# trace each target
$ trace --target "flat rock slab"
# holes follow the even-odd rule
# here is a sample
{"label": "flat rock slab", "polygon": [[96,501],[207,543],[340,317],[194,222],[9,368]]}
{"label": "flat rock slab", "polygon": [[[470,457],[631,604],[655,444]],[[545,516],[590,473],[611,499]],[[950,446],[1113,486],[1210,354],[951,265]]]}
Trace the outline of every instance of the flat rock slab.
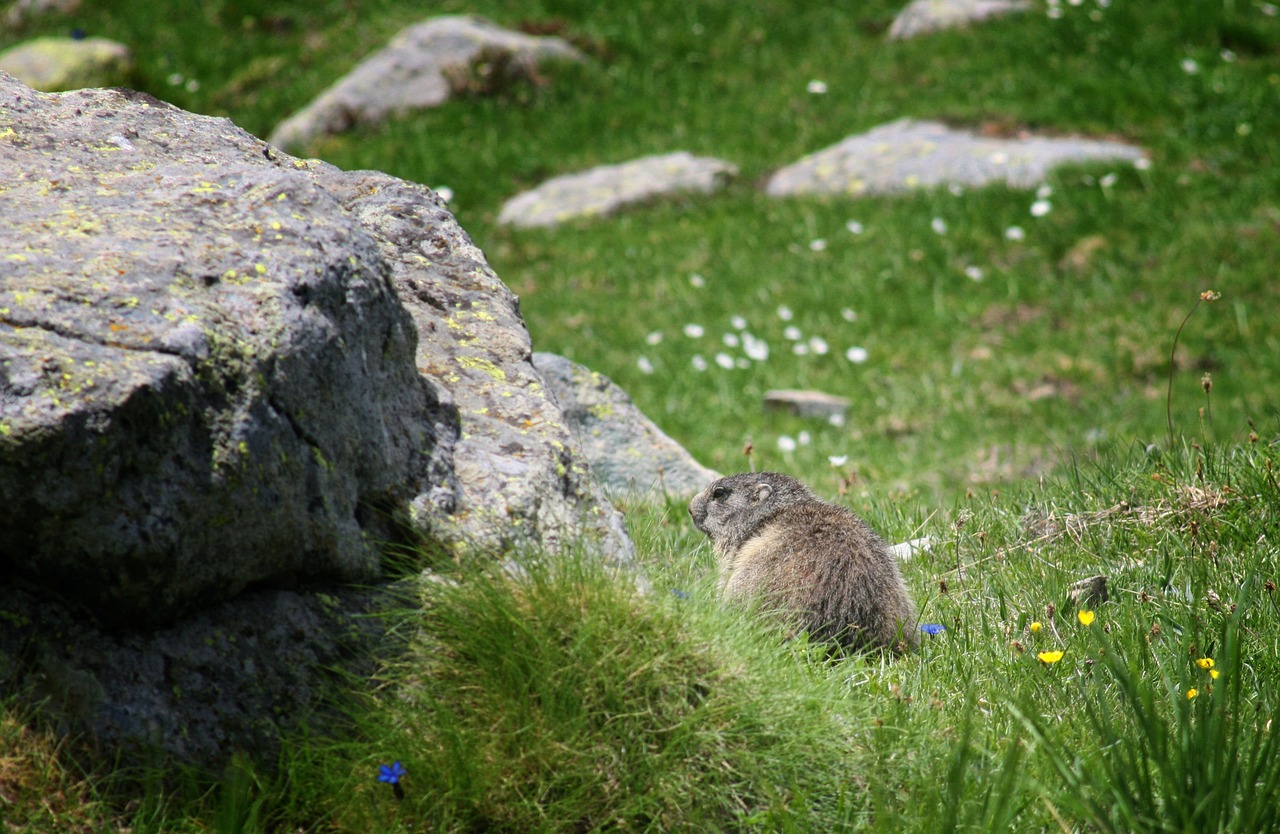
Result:
{"label": "flat rock slab", "polygon": [[555,354],[534,353],[534,363],[564,413],[566,421],[575,432],[595,476],[612,498],[663,498],[668,496],[691,497],[722,475],[703,466],[639,410],[624,391],[605,376]]}
{"label": "flat rock slab", "polygon": [[851,404],[849,399],[817,391],[784,389],[766,391],[763,403],[765,410],[784,410],[803,417],[830,418],[834,416],[844,416]]}
{"label": "flat rock slab", "polygon": [[857,196],[902,193],[913,189],[955,185],[974,187],[1000,183],[1012,188],[1031,189],[1044,182],[1053,166],[1094,161],[1137,161],[1145,157],[1142,149],[1128,144],[1079,138],[1034,137],[1013,139],[983,137],[968,131],[952,129],[938,122],[903,119],[880,126],[808,156],[776,172],[767,183],[766,194],[777,197],[811,194]]}
{"label": "flat rock slab", "polygon": [[627,206],[678,193],[715,193],[737,174],[736,166],[714,158],[696,157],[686,152],[676,153],[645,157],[624,163],[600,167],[555,178],[508,201],[499,214],[498,223],[519,227],[551,227],[573,219],[607,215]]}
{"label": "flat rock slab", "polygon": [[103,38],[76,39],[59,37],[43,37],[19,44],[0,54],[0,70],[9,73],[31,88],[48,92],[63,91],[80,88],[122,85],[128,81],[132,68],[132,58],[129,48],[123,44]]}
{"label": "flat rock slab", "polygon": [[549,59],[580,61],[586,56],[561,38],[537,37],[507,30],[476,16],[447,16],[424,21],[399,32],[385,48],[372,55],[302,109],[277,126],[268,141],[283,148],[300,148],[319,136],[341,132],[358,125],[376,123],[403,112],[436,107],[448,101],[453,93],[448,73],[467,66],[484,55],[506,54],[512,63],[530,66]]}
{"label": "flat rock slab", "polygon": [[989,18],[1028,10],[1031,4],[1022,0],[914,0],[897,15],[888,33],[889,40],[901,40],[936,31],[963,26]]}

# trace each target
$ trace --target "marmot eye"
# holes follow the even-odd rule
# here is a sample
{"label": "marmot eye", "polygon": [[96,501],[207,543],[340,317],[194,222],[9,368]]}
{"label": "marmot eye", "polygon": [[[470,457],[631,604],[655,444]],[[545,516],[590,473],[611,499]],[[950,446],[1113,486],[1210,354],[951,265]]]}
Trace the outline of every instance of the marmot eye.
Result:
{"label": "marmot eye", "polygon": [[725,487],[721,486],[717,486],[712,492],[712,498],[714,499],[721,498],[728,494],[729,490]]}

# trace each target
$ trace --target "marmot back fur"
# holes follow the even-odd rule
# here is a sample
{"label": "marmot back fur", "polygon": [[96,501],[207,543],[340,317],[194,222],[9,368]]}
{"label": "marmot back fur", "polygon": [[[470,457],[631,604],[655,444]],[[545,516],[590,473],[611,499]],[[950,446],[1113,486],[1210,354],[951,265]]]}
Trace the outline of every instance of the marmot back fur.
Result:
{"label": "marmot back fur", "polygon": [[767,607],[779,609],[815,640],[831,641],[847,649],[883,648],[901,652],[918,645],[916,614],[895,559],[881,539],[853,512],[820,499],[798,480],[776,472],[736,474],[716,481],[695,497],[688,507],[696,527],[710,537],[718,558],[720,593],[727,600],[761,599]]}

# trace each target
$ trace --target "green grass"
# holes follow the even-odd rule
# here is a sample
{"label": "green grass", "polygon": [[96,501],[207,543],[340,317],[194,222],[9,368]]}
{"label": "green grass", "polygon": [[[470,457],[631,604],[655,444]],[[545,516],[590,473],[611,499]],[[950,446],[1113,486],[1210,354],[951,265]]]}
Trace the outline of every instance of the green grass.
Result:
{"label": "green grass", "polygon": [[[520,299],[536,348],[560,352],[612,377],[667,431],[709,465],[728,472],[749,466],[784,469],[852,507],[893,541],[931,534],[938,544],[903,567],[926,619],[949,629],[900,662],[862,657],[831,665],[713,599],[711,554],[680,505],[624,508],[655,592],[641,597],[582,562],[532,568],[522,583],[471,568],[421,591],[421,604],[388,614],[412,641],[372,692],[354,687],[346,737],[293,739],[273,767],[236,760],[224,775],[118,781],[78,770],[69,748],[13,707],[0,724],[0,819],[15,831],[255,832],[696,830],[825,831],[1256,831],[1280,826],[1280,740],[1269,724],[1280,708],[1276,458],[1280,223],[1280,19],[1252,0],[1095,1],[900,44],[882,40],[899,3],[803,4],[512,2],[179,2],[159,27],[150,1],[117,0],[0,37],[0,44],[73,27],[129,42],[138,54],[138,87],[193,111],[225,115],[261,136],[403,26],[434,13],[478,12],[506,25],[554,21],[594,56],[592,65],[549,68],[549,84],[468,101],[319,142],[309,151],[345,168],[373,168],[455,192],[455,213]],[[1060,170],[1050,178],[1052,212],[1031,217],[1032,194],[997,187],[861,200],[765,199],[759,187],[770,171],[854,133],[906,115],[984,129],[1121,137],[1149,150],[1150,169],[1103,165]],[[741,178],[719,195],[664,202],[554,230],[513,231],[494,224],[502,201],[554,174],[679,149],[738,164]],[[854,401],[843,426],[762,412],[764,390],[815,387]],[[726,372],[713,361],[737,315],[771,347],[768,360]],[[1112,597],[1084,627],[1066,597],[1071,582],[1099,572],[1110,577]],[[408,769],[402,801],[376,780],[377,766],[400,759]],[[827,341],[827,354],[794,355],[786,327]],[[806,93],[811,78],[827,82],[826,96]],[[1194,660],[1214,657],[1216,680]]]}

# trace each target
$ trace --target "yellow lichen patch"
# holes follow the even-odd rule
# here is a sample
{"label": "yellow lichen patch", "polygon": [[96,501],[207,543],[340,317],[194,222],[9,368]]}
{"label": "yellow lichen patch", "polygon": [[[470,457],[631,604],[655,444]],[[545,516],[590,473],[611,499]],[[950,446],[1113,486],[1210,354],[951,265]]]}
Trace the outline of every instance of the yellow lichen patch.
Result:
{"label": "yellow lichen patch", "polygon": [[472,370],[478,370],[488,375],[498,381],[506,382],[506,373],[491,361],[477,357],[456,357],[456,361],[463,367]]}
{"label": "yellow lichen patch", "polygon": [[199,185],[192,189],[192,193],[201,194],[210,194],[215,192],[219,187],[218,185],[204,181],[202,181]]}
{"label": "yellow lichen patch", "polygon": [[15,131],[11,127],[7,127],[0,131],[0,139],[7,139],[13,137],[17,135]]}

